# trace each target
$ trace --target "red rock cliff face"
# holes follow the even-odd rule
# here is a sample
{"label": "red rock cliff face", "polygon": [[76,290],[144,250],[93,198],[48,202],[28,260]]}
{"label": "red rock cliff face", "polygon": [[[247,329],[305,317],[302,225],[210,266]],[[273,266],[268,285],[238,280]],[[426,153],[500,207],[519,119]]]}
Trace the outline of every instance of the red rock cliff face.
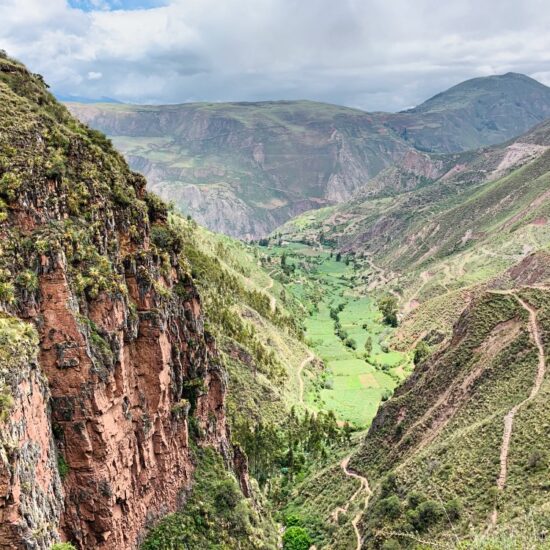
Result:
{"label": "red rock cliff face", "polygon": [[38,339],[30,327],[13,318],[0,318],[0,385],[4,398],[9,395],[13,404],[8,417],[2,420],[0,435],[0,549],[48,547],[54,539],[51,527],[59,522],[62,506],[62,495],[61,482],[57,470],[56,453],[53,441],[48,405],[49,393],[47,383],[36,362],[37,344]]}
{"label": "red rock cliff face", "polygon": [[[135,549],[149,523],[178,506],[183,490],[189,488],[194,468],[189,446],[190,430],[199,444],[209,444],[227,453],[225,402],[226,376],[219,364],[214,343],[204,330],[200,298],[185,268],[176,237],[167,226],[165,207],[145,192],[143,179],[130,172],[124,162],[101,137],[84,129],[55,104],[49,106],[55,117],[28,115],[35,85],[41,98],[40,82],[21,68],[9,68],[9,78],[26,79],[25,95],[16,95],[0,81],[0,92],[8,96],[11,112],[0,111],[8,136],[0,136],[0,151],[13,147],[10,169],[17,179],[14,192],[0,189],[7,204],[7,218],[0,223],[0,239],[4,244],[0,258],[0,272],[14,293],[1,301],[1,309],[35,325],[40,338],[36,373],[20,384],[22,392],[33,396],[27,402],[15,396],[16,408],[11,412],[15,424],[27,426],[14,434],[16,447],[32,444],[36,449],[34,477],[47,506],[50,536],[41,538],[28,534],[28,529],[11,529],[8,548],[48,548],[56,533],[83,549]],[[0,471],[0,518],[12,525],[25,523],[25,505],[20,496],[22,477],[11,479],[5,469]],[[26,124],[11,125],[8,117],[19,110]],[[17,455],[14,470],[24,468],[30,459]],[[62,490],[55,462],[61,463]]]}

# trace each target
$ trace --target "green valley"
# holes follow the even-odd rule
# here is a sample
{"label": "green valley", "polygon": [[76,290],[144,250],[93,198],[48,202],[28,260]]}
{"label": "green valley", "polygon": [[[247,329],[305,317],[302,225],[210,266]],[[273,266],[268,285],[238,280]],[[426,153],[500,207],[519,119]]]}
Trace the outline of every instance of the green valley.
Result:
{"label": "green valley", "polygon": [[[393,328],[384,323],[374,293],[359,292],[356,287],[359,274],[364,278],[367,264],[359,259],[342,258],[331,249],[289,244],[267,248],[268,267],[281,264],[273,269],[273,276],[284,281],[286,292],[290,292],[307,311],[304,323],[306,340],[314,352],[323,361],[324,368],[320,371],[309,363],[301,373],[304,383],[304,405],[313,410],[334,410],[340,422],[349,422],[358,428],[367,427],[375,414],[381,400],[389,398],[395,385],[405,377],[412,362],[407,354],[389,349]],[[368,339],[368,351],[365,346]]]}

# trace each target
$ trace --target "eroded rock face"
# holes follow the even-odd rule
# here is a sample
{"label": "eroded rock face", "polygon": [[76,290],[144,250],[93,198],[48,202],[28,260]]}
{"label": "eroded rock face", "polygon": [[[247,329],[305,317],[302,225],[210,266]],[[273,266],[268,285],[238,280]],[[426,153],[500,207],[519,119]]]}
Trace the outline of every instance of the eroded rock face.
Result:
{"label": "eroded rock face", "polygon": [[168,227],[166,208],[158,199],[146,193],[144,178],[130,172],[126,164],[105,139],[81,126],[47,94],[41,80],[10,60],[0,60],[0,120],[5,131],[0,137],[0,153],[10,156],[10,174],[0,167],[2,209],[0,220],[0,309],[36,328],[35,356],[23,357],[17,376],[10,382],[9,394],[13,404],[7,424],[1,427],[0,520],[0,548],[49,548],[51,542],[62,538],[83,549],[136,549],[148,525],[179,506],[191,482],[194,466],[190,451],[190,437],[199,445],[213,445],[231,461],[226,432],[225,406],[226,378],[218,359],[214,341],[204,330],[200,298],[187,271],[176,234]]}
{"label": "eroded rock face", "polygon": [[[0,384],[4,398],[11,401],[9,415],[4,418],[0,430],[0,549],[27,548],[48,548],[55,539],[55,532],[51,527],[58,524],[63,506],[61,482],[58,474],[56,452],[53,441],[48,404],[50,394],[47,383],[36,361],[37,339],[31,328],[13,318],[1,319],[0,328],[0,346],[2,350],[0,373]],[[3,401],[2,410],[7,405]]]}

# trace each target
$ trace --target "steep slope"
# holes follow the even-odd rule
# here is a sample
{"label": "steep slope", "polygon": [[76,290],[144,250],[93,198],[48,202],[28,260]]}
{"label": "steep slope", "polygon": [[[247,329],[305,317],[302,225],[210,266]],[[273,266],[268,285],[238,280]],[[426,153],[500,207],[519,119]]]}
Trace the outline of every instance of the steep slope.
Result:
{"label": "steep slope", "polygon": [[321,235],[335,243],[344,250],[367,252],[376,256],[382,264],[393,269],[419,267],[436,259],[441,259],[483,244],[494,244],[505,235],[509,247],[517,230],[532,224],[544,232],[547,220],[549,176],[550,170],[550,123],[545,122],[526,134],[504,145],[463,154],[432,158],[439,174],[433,178],[418,182],[417,188],[407,192],[393,188],[387,183],[376,188],[375,181],[384,178],[388,180],[415,176],[404,169],[393,168],[382,173],[347,203],[316,212],[306,213],[277,231],[287,238],[316,240]]}
{"label": "steep slope", "polygon": [[237,237],[254,238],[265,235],[289,219],[307,210],[345,201],[357,190],[369,183],[369,189],[395,186],[396,182],[380,179],[370,188],[370,180],[386,168],[396,165],[409,175],[397,184],[399,190],[414,188],[439,175],[452,159],[432,159],[422,151],[445,153],[464,150],[503,141],[521,133],[550,115],[550,89],[523,75],[509,74],[467,81],[405,113],[365,113],[358,110],[307,101],[217,104],[190,104],[163,106],[93,105],[70,103],[69,107],[81,120],[111,136],[134,168],[148,177],[150,188],[208,227]]}
{"label": "steep slope", "polygon": [[225,401],[227,379],[212,337],[204,328],[201,301],[180,254],[181,241],[167,224],[167,210],[160,200],[146,192],[144,178],[131,172],[103,135],[82,126],[48,93],[42,79],[7,57],[0,57],[0,238],[0,308],[1,401],[0,464],[0,548],[48,548],[60,536],[83,548],[135,548],[149,523],[182,504],[181,495],[190,488],[197,459],[190,442],[221,452],[229,464],[234,455],[226,434]]}
{"label": "steep slope", "polygon": [[[509,288],[503,291],[496,286],[479,296],[459,318],[449,344],[419,365],[411,377],[380,410],[359,453],[352,459],[351,466],[368,477],[375,493],[360,525],[365,548],[395,547],[408,548],[419,544],[455,546],[459,540],[477,542],[482,547],[484,537],[497,539],[492,544],[526,548],[543,548],[548,522],[547,474],[549,457],[547,451],[548,411],[546,405],[550,388],[547,372],[550,301],[547,275],[531,270],[537,259],[530,257],[508,273]],[[523,286],[526,274],[537,288]]]}
{"label": "steep slope", "polygon": [[[370,291],[389,292],[398,297],[401,321],[396,343],[400,349],[408,349],[424,338],[436,345],[451,334],[452,325],[466,305],[477,295],[488,280],[500,274],[534,251],[545,249],[550,243],[549,209],[550,167],[550,125],[547,121],[514,141],[501,146],[435,159],[446,165],[442,175],[409,192],[364,190],[348,203],[304,214],[278,230],[279,238],[312,243],[323,241],[355,257],[366,257],[370,267],[365,270],[366,286]],[[372,181],[388,175],[387,171]]]}
{"label": "steep slope", "polygon": [[443,153],[464,151],[503,142],[523,132],[550,117],[550,89],[537,81],[521,74],[508,73],[506,74],[472,79],[461,83],[431,98],[417,107],[397,114],[388,121],[389,126],[420,150]]}

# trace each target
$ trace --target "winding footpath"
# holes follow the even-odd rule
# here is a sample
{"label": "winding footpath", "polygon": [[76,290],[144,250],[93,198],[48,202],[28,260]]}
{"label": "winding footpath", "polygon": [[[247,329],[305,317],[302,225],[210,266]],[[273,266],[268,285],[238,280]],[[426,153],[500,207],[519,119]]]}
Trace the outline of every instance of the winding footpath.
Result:
{"label": "winding footpath", "polygon": [[[499,292],[512,295],[529,314],[529,333],[537,348],[538,352],[538,367],[533,386],[528,397],[513,407],[504,417],[504,428],[500,456],[500,472],[497,481],[497,488],[501,491],[504,489],[507,479],[509,448],[513,430],[514,419],[517,412],[525,405],[536,397],[540,390],[546,371],[546,362],[542,340],[537,320],[537,310],[531,305],[515,294],[516,290]],[[496,505],[491,515],[491,525],[495,527],[498,517],[498,513]]]}
{"label": "winding footpath", "polygon": [[352,455],[350,455],[343,459],[340,465],[346,476],[357,479],[360,483],[359,487],[349,500],[345,507],[337,507],[331,514],[333,520],[337,520],[339,513],[347,513],[350,504],[363,492],[365,493],[364,503],[362,507],[353,518],[351,523],[356,536],[356,550],[360,550],[362,541],[360,532],[358,526],[360,520],[368,505],[369,500],[372,494],[367,478],[349,469],[348,465]]}

